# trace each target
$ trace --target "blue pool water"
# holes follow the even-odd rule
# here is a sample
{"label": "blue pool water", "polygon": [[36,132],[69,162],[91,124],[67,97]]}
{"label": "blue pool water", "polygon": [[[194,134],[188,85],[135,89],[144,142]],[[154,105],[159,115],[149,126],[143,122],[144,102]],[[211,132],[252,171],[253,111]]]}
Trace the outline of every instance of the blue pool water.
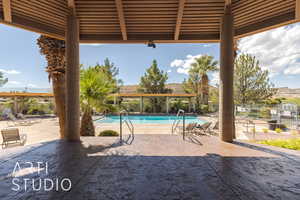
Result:
{"label": "blue pool water", "polygon": [[[150,116],[137,115],[133,116],[128,116],[132,123],[137,124],[172,124],[175,119],[177,119],[177,117],[175,116]],[[119,123],[119,116],[106,116],[106,118],[98,121],[96,122],[105,123]],[[201,124],[205,122],[205,121],[202,120],[195,116],[186,116],[185,118],[186,124],[191,123],[197,123]]]}

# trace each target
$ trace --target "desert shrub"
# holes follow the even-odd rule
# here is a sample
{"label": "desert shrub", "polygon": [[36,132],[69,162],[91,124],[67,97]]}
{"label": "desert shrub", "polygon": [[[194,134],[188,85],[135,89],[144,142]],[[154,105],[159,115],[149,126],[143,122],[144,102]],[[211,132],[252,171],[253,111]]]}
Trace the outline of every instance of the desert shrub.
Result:
{"label": "desert shrub", "polygon": [[39,115],[48,114],[52,112],[51,107],[52,106],[48,103],[41,104],[37,103],[35,104],[30,104],[29,106],[29,110],[28,108],[27,114],[37,114]]}
{"label": "desert shrub", "polygon": [[119,133],[113,130],[104,130],[105,131],[101,131],[99,134],[99,136],[119,136]]}
{"label": "desert shrub", "polygon": [[262,129],[263,133],[268,133],[269,130],[266,128],[264,128]]}
{"label": "desert shrub", "polygon": [[201,113],[208,113],[209,109],[209,106],[207,105],[202,105],[204,104],[200,105],[200,109]]}
{"label": "desert shrub", "polygon": [[271,112],[269,108],[262,108],[259,112],[259,117],[262,118],[267,119],[271,118]]}
{"label": "desert shrub", "polygon": [[275,131],[277,133],[281,133],[282,131],[282,129],[280,128],[276,128]]}
{"label": "desert shrub", "polygon": [[295,139],[281,140],[270,140],[262,141],[259,143],[264,144],[274,146],[290,149],[296,150],[300,150],[300,138],[293,138]]}
{"label": "desert shrub", "polygon": [[169,112],[172,113],[177,113],[179,109],[181,109],[187,111],[188,111],[188,104],[185,103],[181,100],[183,99],[176,99],[172,101],[171,101],[169,105],[170,107]]}

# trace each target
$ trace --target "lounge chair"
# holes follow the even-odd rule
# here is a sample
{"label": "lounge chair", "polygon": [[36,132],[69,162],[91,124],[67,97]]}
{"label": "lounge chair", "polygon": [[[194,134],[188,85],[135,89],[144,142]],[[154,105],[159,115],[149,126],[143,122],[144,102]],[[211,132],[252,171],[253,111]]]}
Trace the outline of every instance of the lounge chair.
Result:
{"label": "lounge chair", "polygon": [[211,132],[210,127],[212,123],[213,122],[207,122],[201,125],[198,125],[196,128],[195,134],[198,135],[206,135],[210,133]]}
{"label": "lounge chair", "polygon": [[2,129],[1,132],[3,140],[2,147],[3,148],[7,147],[10,144],[16,144],[24,145],[26,141],[26,134],[20,135],[19,133],[19,129],[15,128],[11,128],[7,129]]}
{"label": "lounge chair", "polygon": [[212,126],[212,130],[218,130],[219,128],[219,121],[216,121],[213,127]]}
{"label": "lounge chair", "polygon": [[18,113],[17,116],[19,119],[26,121],[33,124],[36,123],[38,123],[42,121],[38,119],[37,120],[27,119],[22,113]]}
{"label": "lounge chair", "polygon": [[[197,126],[197,123],[189,123],[185,128],[185,133],[191,134],[192,132],[193,134]],[[181,126],[177,128],[180,130],[180,133],[183,133],[183,127]]]}
{"label": "lounge chair", "polygon": [[29,126],[33,124],[33,123],[26,120],[18,120],[14,115],[10,113],[10,114],[7,115],[7,117],[9,120],[8,122],[7,120],[7,124],[9,127],[16,126]]}

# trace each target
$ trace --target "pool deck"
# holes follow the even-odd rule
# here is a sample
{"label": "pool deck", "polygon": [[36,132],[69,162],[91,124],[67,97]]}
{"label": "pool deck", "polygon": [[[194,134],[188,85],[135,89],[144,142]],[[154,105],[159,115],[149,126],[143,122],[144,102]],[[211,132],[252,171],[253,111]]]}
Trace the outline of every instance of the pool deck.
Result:
{"label": "pool deck", "polygon": [[[59,140],[21,147],[12,148],[1,151],[0,156],[0,200],[15,199],[68,199],[72,200],[91,199],[126,199],[130,200],[165,199],[227,199],[258,200],[276,199],[295,200],[300,198],[300,152],[289,150],[282,151],[278,148],[267,148],[261,145],[255,146],[251,144],[236,142],[232,144],[220,142],[217,138],[208,136],[187,138],[184,142],[180,136],[173,135],[145,135],[139,134],[134,137],[126,138],[121,145],[116,137],[82,137],[82,143],[70,143]],[[24,170],[17,178],[27,178],[36,180],[45,178],[68,177],[72,182],[72,188],[70,192],[56,191],[38,191],[28,190],[12,191],[13,170],[17,161],[22,167],[27,162],[48,162],[49,171],[47,175],[42,171],[39,175],[36,171]]]}

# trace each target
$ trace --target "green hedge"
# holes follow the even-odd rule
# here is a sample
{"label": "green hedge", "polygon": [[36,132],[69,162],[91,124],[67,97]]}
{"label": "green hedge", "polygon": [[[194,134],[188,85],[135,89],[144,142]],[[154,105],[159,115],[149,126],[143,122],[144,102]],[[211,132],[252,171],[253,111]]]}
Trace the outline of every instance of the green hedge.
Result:
{"label": "green hedge", "polygon": [[119,136],[119,133],[113,130],[105,130],[101,132],[100,132],[99,136]]}

